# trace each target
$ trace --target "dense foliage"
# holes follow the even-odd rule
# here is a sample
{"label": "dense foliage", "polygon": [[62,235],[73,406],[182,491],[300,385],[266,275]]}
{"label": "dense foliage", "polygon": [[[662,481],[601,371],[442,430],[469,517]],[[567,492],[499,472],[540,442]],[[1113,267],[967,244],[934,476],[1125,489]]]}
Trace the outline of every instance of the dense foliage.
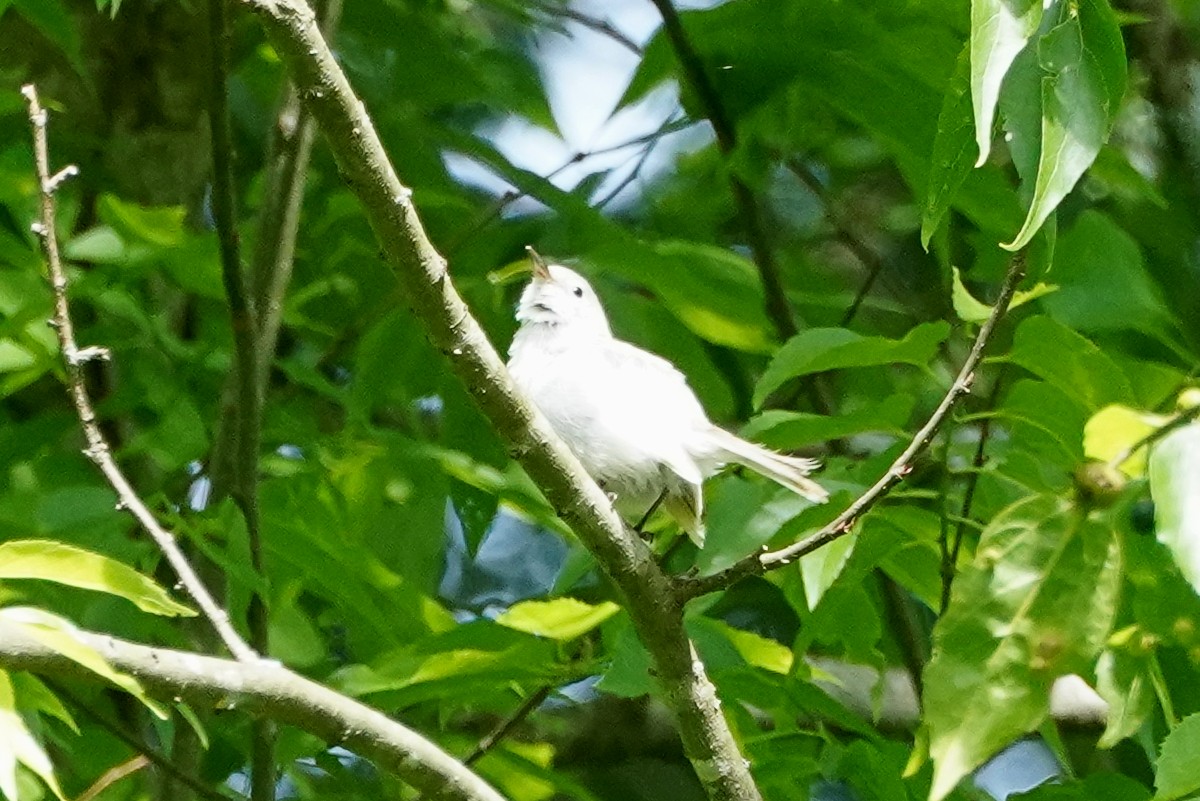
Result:
{"label": "dense foliage", "polygon": [[[708,542],[702,551],[659,523],[653,546],[672,573],[713,573],[766,546],[784,546],[828,522],[878,479],[945,395],[1017,251],[1029,273],[964,398],[901,483],[829,547],[689,605],[686,624],[765,798],[968,799],[983,791],[963,779],[1027,733],[1039,735],[1058,759],[1062,784],[1033,791],[1036,799],[1179,799],[1200,791],[1200,570],[1196,558],[1199,437],[1185,425],[1150,452],[1126,450],[1187,407],[1199,351],[1200,117],[1187,77],[1200,69],[1200,7],[1188,0],[739,0],[681,13],[690,59],[666,32],[652,34],[613,113],[660,119],[613,152],[569,151],[555,175],[538,174],[503,146],[514,126],[536,144],[561,134],[538,51],[566,35],[605,37],[577,20],[607,9],[537,1],[354,0],[343,9],[334,47],[470,308],[501,349],[511,340],[525,244],[576,264],[596,285],[618,335],[670,359],[683,371],[715,421],[782,450],[822,457],[831,503],[815,507],[756,477],[729,473],[707,484]],[[0,0],[0,612],[68,639],[69,623],[148,643],[215,653],[213,636],[162,590],[176,579],[84,455],[51,317],[51,293],[35,231],[39,200],[21,84],[34,80],[51,110],[51,156],[82,171],[56,195],[80,344],[108,347],[113,358],[86,367],[103,427],[139,493],[180,537],[244,630],[257,592],[266,597],[271,657],[385,711],[461,756],[523,705],[527,713],[473,767],[512,800],[702,798],[620,597],[514,461],[411,314],[356,202],[318,136],[307,177],[277,352],[268,375],[259,467],[264,569],[258,574],[243,514],[212,460],[230,414],[235,342],[215,229],[205,2],[158,0]],[[111,768],[149,750],[224,793],[244,790],[251,740],[247,716],[151,699],[101,661],[93,667],[114,685],[0,672],[0,793],[30,799],[58,792],[76,798]],[[255,19],[232,4],[228,96],[233,135],[236,230],[248,265],[270,237],[270,176],[287,76]],[[396,779],[300,730],[282,729],[275,747],[280,798],[410,797]],[[177,798],[190,791],[155,766],[103,786],[99,799]],[[1049,703],[1055,680],[1076,673],[1108,702],[1107,716]]]}

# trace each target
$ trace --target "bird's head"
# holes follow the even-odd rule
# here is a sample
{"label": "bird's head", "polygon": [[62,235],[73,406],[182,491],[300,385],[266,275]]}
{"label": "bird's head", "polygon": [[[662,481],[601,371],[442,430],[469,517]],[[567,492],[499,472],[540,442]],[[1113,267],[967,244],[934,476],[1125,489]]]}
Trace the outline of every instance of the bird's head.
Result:
{"label": "bird's head", "polygon": [[523,292],[515,316],[522,326],[546,326],[579,335],[612,336],[604,311],[596,294],[588,282],[573,270],[559,264],[549,264],[531,248],[527,248],[533,264],[533,278]]}

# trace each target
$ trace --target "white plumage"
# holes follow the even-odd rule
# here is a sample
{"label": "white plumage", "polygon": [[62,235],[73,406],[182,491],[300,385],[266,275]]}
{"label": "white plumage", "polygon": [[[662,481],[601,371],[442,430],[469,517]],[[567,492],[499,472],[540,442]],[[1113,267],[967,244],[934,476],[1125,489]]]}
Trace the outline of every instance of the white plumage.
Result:
{"label": "white plumage", "polygon": [[665,360],[613,337],[599,300],[586,280],[565,266],[544,264],[534,253],[534,277],[523,293],[516,313],[520,326],[511,346],[509,368],[515,382],[537,406],[599,484],[615,496],[619,512],[633,520],[642,516],[658,501],[699,546],[704,542],[702,482],[727,463],[740,463],[818,504],[828,499],[825,490],[805,476],[818,466],[816,461],[782,456],[712,425],[683,375]]}

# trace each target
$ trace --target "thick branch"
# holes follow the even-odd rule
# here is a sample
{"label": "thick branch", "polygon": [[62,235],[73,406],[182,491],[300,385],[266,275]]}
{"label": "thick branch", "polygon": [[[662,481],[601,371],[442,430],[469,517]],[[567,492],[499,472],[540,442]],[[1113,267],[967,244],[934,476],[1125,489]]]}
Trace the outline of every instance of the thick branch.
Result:
{"label": "thick branch", "polygon": [[66,367],[68,390],[74,404],[87,444],[84,454],[96,464],[118,495],[120,507],[129,510],[155,541],[178,576],[182,585],[211,623],[230,652],[240,660],[256,660],[256,655],[234,630],[225,611],[216,603],[183,554],[171,533],[165,530],[137,494],[113,458],[108,444],[100,428],[85,382],[83,367],[89,360],[108,359],[108,351],[98,347],[79,348],[76,343],[67,294],[68,281],[56,238],[54,193],[63,179],[72,174],[72,166],[53,176],[50,172],[46,129],[48,114],[40,105],[35,87],[27,84],[21,91],[27,99],[33,132],[36,165],[41,191],[41,221],[34,227],[42,240],[54,296],[54,324]]}
{"label": "thick branch", "polygon": [[718,703],[714,689],[684,632],[681,607],[673,601],[671,580],[658,568],[644,543],[625,528],[606,497],[541,415],[519,396],[501,360],[451,283],[444,259],[435,251],[420,223],[408,189],[398,180],[363,104],[358,100],[320,33],[311,10],[300,0],[241,0],[259,14],[270,39],[327,140],[340,169],[360,201],[387,259],[395,268],[406,299],[433,344],[449,357],[450,364],[509,448],[624,595],[637,632],[655,660],[655,669],[668,703],[676,714],[685,751],[713,799],[754,800],[760,797]]}
{"label": "thick branch", "polygon": [[[762,216],[752,190],[742,179],[730,171],[729,179],[734,198],[766,294],[766,309],[782,340],[794,336],[798,330],[787,296],[780,269],[769,243]],[[704,68],[703,62],[689,40],[678,13],[670,0],[651,0],[662,16],[664,31],[679,61],[687,84],[691,86],[714,130],[718,146],[724,156],[729,157],[736,148],[736,131],[714,86]]]}
{"label": "thick branch", "polygon": [[[271,661],[238,662],[167,649],[153,648],[94,633],[80,632],[81,642],[100,653],[111,666],[138,679],[152,693],[164,698],[178,698],[194,705],[221,708],[236,707],[255,716],[264,717],[305,730],[332,744],[341,744],[430,796],[463,801],[504,801],[503,797],[464,765],[420,735],[372,708],[298,675]],[[95,678],[86,668],[28,635],[20,625],[0,620],[0,667],[49,675]]]}
{"label": "thick branch", "polygon": [[991,313],[980,329],[972,347],[955,380],[929,419],[914,435],[909,444],[880,478],[831,522],[805,539],[781,549],[747,557],[724,571],[705,577],[680,579],[679,591],[683,598],[690,598],[727,587],[744,577],[764,572],[789,563],[849,533],[857,520],[907,475],[911,471],[914,458],[923,451],[942,425],[957,402],[969,392],[976,368],[996,326],[1006,313],[1016,290],[1025,273],[1025,259],[1019,253],[1013,260]]}

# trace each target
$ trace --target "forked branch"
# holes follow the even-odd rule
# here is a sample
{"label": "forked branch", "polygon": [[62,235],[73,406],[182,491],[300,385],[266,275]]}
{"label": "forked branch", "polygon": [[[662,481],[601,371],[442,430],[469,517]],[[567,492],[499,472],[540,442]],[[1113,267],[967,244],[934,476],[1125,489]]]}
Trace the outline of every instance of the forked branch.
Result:
{"label": "forked branch", "polygon": [[257,661],[257,656],[231,625],[228,613],[218,605],[183,554],[172,534],[163,528],[133,488],[112,456],[111,449],[100,428],[85,381],[84,368],[89,361],[109,359],[109,351],[98,346],[78,348],[70,314],[67,277],[58,246],[55,225],[55,193],[64,180],[78,171],[73,167],[67,167],[52,176],[49,165],[47,131],[48,112],[40,105],[35,87],[31,84],[21,88],[27,101],[33,137],[35,159],[40,189],[40,221],[33,226],[41,241],[46,258],[54,299],[54,309],[51,325],[55,328],[65,364],[68,388],[87,443],[84,453],[100,470],[118,495],[120,508],[127,509],[149,533],[174,569],[183,587],[208,619],[231,654],[241,661]]}
{"label": "forked branch", "polygon": [[791,562],[849,533],[858,519],[881,499],[912,470],[914,460],[927,446],[947,419],[950,412],[961,398],[969,393],[976,368],[998,323],[1007,312],[1017,288],[1025,273],[1025,259],[1023,254],[1016,254],[1004,279],[999,296],[987,320],[982,324],[970,351],[953,383],[928,420],[914,435],[909,444],[877,481],[857,498],[831,522],[807,537],[784,548],[746,557],[725,570],[712,575],[698,578],[686,577],[679,579],[678,590],[683,600],[725,588],[744,577],[763,573]]}

